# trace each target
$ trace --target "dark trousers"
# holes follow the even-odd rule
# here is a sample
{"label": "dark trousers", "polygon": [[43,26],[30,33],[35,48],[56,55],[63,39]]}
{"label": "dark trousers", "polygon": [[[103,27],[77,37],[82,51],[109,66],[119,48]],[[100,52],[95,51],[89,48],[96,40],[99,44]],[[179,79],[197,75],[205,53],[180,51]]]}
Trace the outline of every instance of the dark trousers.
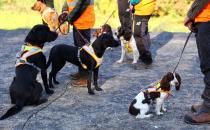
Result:
{"label": "dark trousers", "polygon": [[[76,29],[73,27],[73,33],[74,45],[78,47],[82,47],[83,45],[87,44],[85,40],[83,39],[85,39],[89,42],[90,42],[91,34],[91,30],[89,29],[82,30]],[[79,73],[83,76],[87,76],[87,70],[84,69],[79,67],[78,69]]]}
{"label": "dark trousers", "polygon": [[204,75],[204,79],[205,87],[203,92],[202,97],[206,106],[210,107],[210,21],[205,23],[200,23],[196,25],[198,32],[196,34],[196,40],[198,52],[200,60],[200,66],[201,70]]}
{"label": "dark trousers", "polygon": [[137,47],[139,51],[140,55],[142,55],[146,53],[150,53],[150,47],[151,43],[150,36],[148,30],[148,23],[151,16],[150,15],[148,16],[143,16],[135,15],[134,18],[134,37],[136,41]]}
{"label": "dark trousers", "polygon": [[123,36],[125,40],[129,41],[131,37],[132,33],[132,23],[131,12],[129,10],[129,5],[128,0],[118,0],[117,3],[118,1],[118,6],[119,18],[121,25],[121,27],[124,31]]}

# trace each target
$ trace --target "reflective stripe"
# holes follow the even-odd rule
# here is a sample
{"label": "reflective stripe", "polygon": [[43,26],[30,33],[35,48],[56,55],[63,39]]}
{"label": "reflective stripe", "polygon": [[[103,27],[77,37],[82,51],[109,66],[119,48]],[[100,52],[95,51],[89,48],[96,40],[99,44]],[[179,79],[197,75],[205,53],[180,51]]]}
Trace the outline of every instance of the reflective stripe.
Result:
{"label": "reflective stripe", "polygon": [[[67,0],[67,3],[68,7],[75,7],[77,3],[79,0]],[[88,5],[93,5],[94,4],[94,0],[90,0],[90,4]]]}

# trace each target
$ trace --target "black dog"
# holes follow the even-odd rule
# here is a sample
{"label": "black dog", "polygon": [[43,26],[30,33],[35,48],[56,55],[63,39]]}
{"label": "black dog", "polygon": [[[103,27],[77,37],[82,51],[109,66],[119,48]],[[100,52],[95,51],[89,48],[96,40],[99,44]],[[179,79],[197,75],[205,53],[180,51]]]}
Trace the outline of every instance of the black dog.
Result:
{"label": "black dog", "polygon": [[0,119],[1,120],[2,120],[17,113],[22,110],[23,106],[28,105],[38,105],[42,103],[47,101],[47,99],[41,99],[42,89],[43,91],[42,86],[36,79],[38,73],[38,69],[40,69],[42,78],[45,88],[46,93],[48,94],[52,94],[54,90],[50,90],[48,85],[47,78],[46,63],[46,59],[43,53],[42,54],[42,49],[44,45],[45,42],[49,42],[54,41],[57,37],[58,36],[55,32],[51,32],[49,28],[47,26],[43,25],[35,25],[28,34],[25,40],[25,45],[23,45],[21,51],[17,54],[17,58],[15,72],[16,70],[16,76],[13,80],[10,87],[10,93],[11,103],[15,105],[8,110],[5,115],[3,115]]}
{"label": "black dog", "polygon": [[116,41],[113,36],[112,31],[110,32],[104,32],[93,42],[92,46],[93,50],[92,51],[95,55],[98,58],[95,58],[85,50],[85,48],[89,48],[91,47],[86,45],[81,48],[76,47],[63,44],[57,45],[52,48],[50,53],[49,60],[47,64],[48,67],[52,62],[52,69],[49,75],[49,86],[53,87],[52,82],[52,78],[55,84],[57,84],[60,82],[56,81],[56,75],[59,70],[62,69],[66,62],[67,61],[77,66],[85,68],[88,70],[88,79],[87,86],[89,95],[90,94],[94,94],[94,92],[91,88],[92,71],[94,75],[94,82],[95,88],[97,91],[101,91],[102,89],[98,87],[97,81],[98,77],[99,66],[100,66],[97,61],[97,59],[103,58],[102,57],[107,47],[116,47],[120,45],[119,41]]}

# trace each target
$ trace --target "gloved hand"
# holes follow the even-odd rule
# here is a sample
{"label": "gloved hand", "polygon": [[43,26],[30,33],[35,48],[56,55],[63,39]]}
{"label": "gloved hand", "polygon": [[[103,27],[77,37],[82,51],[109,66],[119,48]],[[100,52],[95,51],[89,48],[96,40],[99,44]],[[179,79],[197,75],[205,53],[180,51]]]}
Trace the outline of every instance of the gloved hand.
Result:
{"label": "gloved hand", "polygon": [[195,33],[197,32],[197,28],[195,26],[194,20],[190,19],[189,17],[185,17],[184,24],[184,26],[188,27],[189,30]]}
{"label": "gloved hand", "polygon": [[68,12],[67,14],[67,12],[63,12],[63,13],[59,15],[58,19],[60,24],[65,23],[63,22],[67,21]]}
{"label": "gloved hand", "polygon": [[131,5],[129,6],[131,13],[135,13],[135,9],[133,5]]}

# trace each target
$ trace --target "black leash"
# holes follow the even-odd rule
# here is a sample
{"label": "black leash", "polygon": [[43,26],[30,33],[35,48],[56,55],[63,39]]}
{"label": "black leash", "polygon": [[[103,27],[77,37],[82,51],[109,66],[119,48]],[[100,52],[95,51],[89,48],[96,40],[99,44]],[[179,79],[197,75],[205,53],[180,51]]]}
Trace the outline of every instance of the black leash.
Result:
{"label": "black leash", "polygon": [[43,110],[47,108],[49,106],[54,102],[60,98],[66,93],[68,89],[68,85],[71,83],[69,81],[66,85],[65,90],[62,92],[64,93],[62,93],[57,97],[50,102],[46,105],[41,108],[35,112],[31,114],[23,124],[22,126],[22,130],[24,130],[24,129],[26,125],[32,117],[35,117],[35,115],[38,115],[36,114]]}
{"label": "black leash", "polygon": [[90,43],[81,33],[76,27],[76,26],[73,25],[73,27],[77,32],[84,41],[86,44],[90,45]]}
{"label": "black leash", "polygon": [[112,11],[112,13],[111,14],[103,25],[107,24],[110,18],[114,15],[115,11],[116,10]]}
{"label": "black leash", "polygon": [[173,71],[174,74],[176,70],[177,69],[180,62],[185,49],[187,44],[189,40],[191,35],[193,32],[191,31],[188,36],[186,40],[183,48],[180,56],[178,62]]}

